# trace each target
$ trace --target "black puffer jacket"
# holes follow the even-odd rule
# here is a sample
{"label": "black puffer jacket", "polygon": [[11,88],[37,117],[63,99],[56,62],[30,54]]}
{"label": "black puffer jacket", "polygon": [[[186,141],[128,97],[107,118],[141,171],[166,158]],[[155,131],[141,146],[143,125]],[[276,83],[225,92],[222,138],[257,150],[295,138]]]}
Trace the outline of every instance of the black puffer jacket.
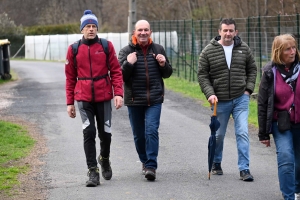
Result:
{"label": "black puffer jacket", "polygon": [[[171,76],[172,72],[172,68],[169,62],[164,49],[161,45],[154,43],[150,44],[147,50],[147,54],[144,54],[141,48],[138,44],[134,45],[131,41],[128,46],[126,46],[120,50],[118,59],[122,69],[124,84],[124,106],[149,106],[154,104],[163,103],[164,99],[164,85],[163,78],[167,78]],[[166,57],[166,63],[164,67],[160,67],[153,55],[162,54]],[[133,52],[137,52],[137,62],[133,65],[127,62],[127,55]]]}
{"label": "black puffer jacket", "polygon": [[[272,124],[274,117],[274,102],[276,87],[281,87],[275,84],[276,76],[276,72],[280,66],[279,66],[269,61],[263,68],[263,73],[259,87],[258,102],[257,101],[258,107],[258,117],[259,131],[258,135],[260,140],[269,140],[270,138],[269,134],[272,134]],[[300,124],[299,121],[300,115],[298,110],[300,106],[300,99],[298,94],[300,93],[299,80],[299,76],[294,93],[295,94],[293,103],[293,107],[291,116],[292,126],[297,127],[295,128],[300,128]],[[295,66],[299,63],[298,58],[296,58],[293,65]],[[283,96],[278,97],[285,100],[289,97]],[[285,66],[281,66],[283,68]]]}
{"label": "black puffer jacket", "polygon": [[258,134],[260,142],[262,140],[270,140],[270,138],[269,134],[271,134],[272,122],[273,118],[274,106],[274,72],[272,68],[272,62],[268,62],[263,68],[263,73],[259,87],[258,100],[257,105],[258,103],[258,116],[259,132]]}

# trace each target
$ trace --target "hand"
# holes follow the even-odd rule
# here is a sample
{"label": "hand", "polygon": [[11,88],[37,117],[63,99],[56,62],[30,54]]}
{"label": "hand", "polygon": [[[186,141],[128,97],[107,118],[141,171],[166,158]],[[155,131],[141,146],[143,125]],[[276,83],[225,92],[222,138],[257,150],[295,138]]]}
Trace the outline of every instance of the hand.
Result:
{"label": "hand", "polygon": [[76,117],[76,113],[75,106],[73,105],[68,105],[67,108],[67,110],[69,117],[74,118]]}
{"label": "hand", "polygon": [[[156,58],[155,58],[158,62],[161,67],[164,67],[165,65],[166,60],[165,56],[161,54],[157,54]],[[152,55],[155,57],[155,54]]]}
{"label": "hand", "polygon": [[250,93],[247,91],[246,91],[243,93],[250,96]]}
{"label": "hand", "polygon": [[271,145],[270,144],[270,140],[261,140],[263,141],[259,141],[263,144],[267,146],[265,147],[270,147]]}
{"label": "hand", "polygon": [[116,109],[118,109],[122,107],[123,103],[123,98],[120,96],[115,96],[114,99],[114,105]]}
{"label": "hand", "polygon": [[135,52],[128,54],[127,59],[128,62],[132,64],[134,64],[137,60],[136,52]]}
{"label": "hand", "polygon": [[214,101],[218,102],[218,99],[216,95],[212,95],[208,98],[208,102],[212,105],[216,102]]}

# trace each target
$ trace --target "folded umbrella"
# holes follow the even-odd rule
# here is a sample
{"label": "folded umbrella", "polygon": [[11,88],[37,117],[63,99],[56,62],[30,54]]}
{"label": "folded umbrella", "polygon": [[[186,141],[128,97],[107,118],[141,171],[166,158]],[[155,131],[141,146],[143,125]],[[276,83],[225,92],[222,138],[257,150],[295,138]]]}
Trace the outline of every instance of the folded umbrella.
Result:
{"label": "folded umbrella", "polygon": [[209,138],[208,145],[208,169],[209,173],[208,175],[208,179],[210,179],[211,171],[214,157],[216,144],[216,132],[219,128],[220,127],[220,123],[217,119],[217,102],[215,101],[214,105],[213,114],[211,117],[211,121],[210,126],[209,124],[211,130],[211,134]]}

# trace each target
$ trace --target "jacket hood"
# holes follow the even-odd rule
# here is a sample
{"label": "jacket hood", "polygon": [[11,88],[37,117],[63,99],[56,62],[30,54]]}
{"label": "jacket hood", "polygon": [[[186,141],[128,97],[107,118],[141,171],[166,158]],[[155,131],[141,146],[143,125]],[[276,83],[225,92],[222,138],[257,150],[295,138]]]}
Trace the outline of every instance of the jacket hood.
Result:
{"label": "jacket hood", "polygon": [[273,66],[273,62],[271,61],[269,61],[269,62],[265,64],[265,65],[262,69],[262,71],[266,72],[264,71],[269,71],[272,67]]}
{"label": "jacket hood", "polygon": [[[238,36],[236,36],[233,38],[234,42],[234,46],[237,46],[241,44],[242,42],[241,38]],[[220,44],[218,42],[221,38],[220,34],[219,36],[217,36],[213,39],[211,41],[212,44],[215,45]]]}

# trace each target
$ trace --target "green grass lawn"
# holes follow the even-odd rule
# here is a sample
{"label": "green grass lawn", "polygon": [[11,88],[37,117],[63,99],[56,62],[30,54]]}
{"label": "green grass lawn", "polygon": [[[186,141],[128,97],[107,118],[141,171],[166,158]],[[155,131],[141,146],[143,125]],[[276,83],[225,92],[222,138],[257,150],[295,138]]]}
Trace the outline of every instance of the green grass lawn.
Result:
{"label": "green grass lawn", "polygon": [[4,192],[6,194],[10,194],[11,190],[13,186],[19,184],[18,177],[19,173],[24,173],[28,170],[29,166],[25,165],[21,166],[18,164],[18,160],[28,155],[33,147],[35,142],[28,134],[27,130],[23,127],[19,125],[4,121],[0,121],[0,193]]}

